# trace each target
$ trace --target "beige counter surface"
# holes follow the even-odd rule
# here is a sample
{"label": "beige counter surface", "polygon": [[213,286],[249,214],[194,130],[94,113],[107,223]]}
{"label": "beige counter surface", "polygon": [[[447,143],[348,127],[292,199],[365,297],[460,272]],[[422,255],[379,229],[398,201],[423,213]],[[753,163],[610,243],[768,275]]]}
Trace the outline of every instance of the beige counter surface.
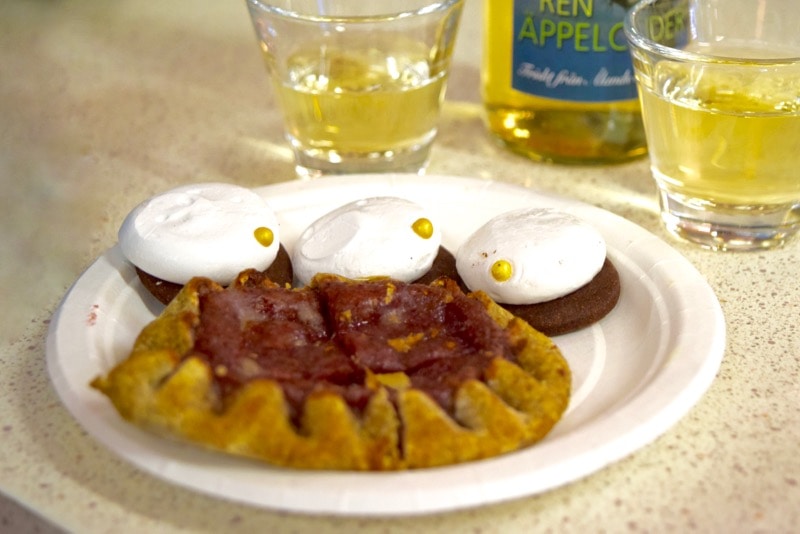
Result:
{"label": "beige counter surface", "polygon": [[7,0],[0,5],[0,215],[0,269],[3,312],[0,333],[0,533],[63,530],[86,532],[275,532],[351,533],[458,532],[793,532],[800,528],[800,261],[798,240],[777,251],[747,254],[713,254],[673,240],[661,229],[646,160],[613,167],[565,167],[537,164],[504,151],[493,143],[482,126],[479,102],[480,4],[468,0],[442,123],[429,172],[510,182],[583,200],[623,216],[670,243],[698,269],[717,293],[727,321],[727,347],[719,374],[702,400],[663,436],[633,454],[584,479],[537,496],[456,512],[404,518],[313,517],[252,507],[207,497],[162,481],[129,465],[86,434],[62,405],[49,380],[45,362],[45,337],[50,317],[69,286],[96,257],[116,242],[116,230],[127,211],[144,198],[177,184],[214,180],[257,186],[295,178],[243,1],[168,2]]}

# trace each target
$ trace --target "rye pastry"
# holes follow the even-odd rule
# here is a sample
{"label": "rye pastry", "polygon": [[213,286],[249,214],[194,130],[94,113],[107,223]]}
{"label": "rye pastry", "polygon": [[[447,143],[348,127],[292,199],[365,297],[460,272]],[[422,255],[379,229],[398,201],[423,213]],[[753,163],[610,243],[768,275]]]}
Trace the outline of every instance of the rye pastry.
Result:
{"label": "rye pastry", "polygon": [[91,384],[109,398],[123,418],[148,430],[228,453],[258,459],[273,465],[302,469],[391,470],[433,467],[495,456],[531,445],[546,435],[562,416],[569,403],[571,376],[568,364],[552,341],[478,292],[466,295],[446,277],[431,284],[406,283],[386,278],[355,281],[332,275],[318,275],[303,289],[280,287],[256,271],[245,271],[227,289],[206,278],[193,278],[155,320],[142,329],[128,358]]}

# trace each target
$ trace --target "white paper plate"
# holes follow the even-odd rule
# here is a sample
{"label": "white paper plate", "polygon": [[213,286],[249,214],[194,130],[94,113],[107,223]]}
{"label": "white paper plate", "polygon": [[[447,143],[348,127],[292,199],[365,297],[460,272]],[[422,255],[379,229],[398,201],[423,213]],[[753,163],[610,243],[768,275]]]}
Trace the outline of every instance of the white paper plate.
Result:
{"label": "white paper plate", "polygon": [[586,476],[648,444],[675,423],[696,403],[715,377],[724,351],[724,320],[716,296],[698,272],[674,249],[634,224],[601,209],[509,185],[464,178],[404,175],[328,177],[317,181],[284,183],[257,189],[278,210],[283,240],[288,249],[305,226],[322,214],[349,201],[370,196],[389,195],[405,197],[428,206],[437,215],[445,246],[454,252],[465,237],[495,214],[525,206],[552,206],[577,214],[594,224],[606,237],[609,253],[621,276],[622,295],[616,309],[598,324],[578,332],[555,338],[574,371],[574,393],[568,413],[545,440],[530,448],[493,459],[449,467],[394,473],[306,472],[276,468],[207,451],[153,436],[121,420],[106,398],[89,387],[87,383],[125,357],[139,331],[162,307],[146,292],[116,246],[105,253],[74,283],[53,319],[48,336],[47,355],[51,378],[65,405],[92,436],[135,465],[170,482],[219,497],[271,508],[312,513],[363,515],[405,515],[457,509],[536,494]]}

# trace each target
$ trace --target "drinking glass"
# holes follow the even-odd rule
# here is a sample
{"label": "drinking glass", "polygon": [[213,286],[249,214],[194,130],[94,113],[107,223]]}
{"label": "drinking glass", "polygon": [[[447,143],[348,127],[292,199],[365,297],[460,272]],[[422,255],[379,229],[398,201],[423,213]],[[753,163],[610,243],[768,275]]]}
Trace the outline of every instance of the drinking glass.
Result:
{"label": "drinking glass", "polygon": [[294,152],[297,172],[300,177],[317,177],[324,174],[389,172],[423,172],[435,137],[463,0],[272,0],[246,0],[285,126],[285,135]]}
{"label": "drinking glass", "polygon": [[800,228],[800,39],[800,13],[795,0],[642,0],[629,11],[625,28],[633,59],[653,175],[659,191],[662,219],[671,233],[714,250],[761,250],[781,245]]}

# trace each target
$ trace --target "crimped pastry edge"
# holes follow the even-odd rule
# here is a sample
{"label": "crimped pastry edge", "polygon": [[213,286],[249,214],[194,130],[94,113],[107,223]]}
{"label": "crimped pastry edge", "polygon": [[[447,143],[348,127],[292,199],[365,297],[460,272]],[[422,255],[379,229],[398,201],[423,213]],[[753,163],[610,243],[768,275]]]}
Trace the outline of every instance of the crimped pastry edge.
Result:
{"label": "crimped pastry edge", "polygon": [[291,423],[281,387],[276,381],[261,379],[251,381],[223,402],[213,386],[213,371],[199,357],[186,356],[194,344],[194,329],[199,321],[199,292],[224,290],[221,286],[205,278],[192,279],[162,313],[141,331],[129,356],[104,376],[96,377],[90,385],[107,396],[124,419],[151,432],[198,444],[214,450],[260,460],[276,466],[306,469],[385,471],[441,466],[492,457],[526,447],[542,439],[560,419],[569,404],[571,375],[568,364],[553,341],[493,302],[482,291],[467,294],[482,303],[492,319],[508,331],[513,343],[521,344],[517,363],[497,357],[489,365],[485,381],[469,380],[456,391],[454,419],[424,392],[410,387],[396,392],[395,403],[391,402],[388,388],[379,380],[367,381],[375,391],[362,415],[357,416],[337,393],[323,391],[310,394],[304,407],[300,428]]}

